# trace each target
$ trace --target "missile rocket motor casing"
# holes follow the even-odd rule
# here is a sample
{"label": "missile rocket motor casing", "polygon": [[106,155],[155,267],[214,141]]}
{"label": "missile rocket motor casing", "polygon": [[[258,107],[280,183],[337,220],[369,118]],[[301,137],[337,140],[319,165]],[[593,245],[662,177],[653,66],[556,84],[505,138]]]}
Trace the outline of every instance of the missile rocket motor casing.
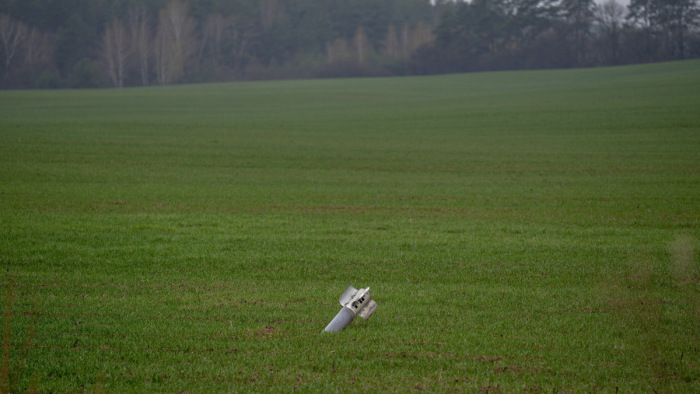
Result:
{"label": "missile rocket motor casing", "polygon": [[370,289],[369,287],[359,290],[350,285],[341,295],[339,299],[342,308],[324,330],[327,332],[337,332],[342,330],[350,324],[358,314],[362,318],[367,319],[373,314],[376,309],[377,305],[375,301],[371,299]]}

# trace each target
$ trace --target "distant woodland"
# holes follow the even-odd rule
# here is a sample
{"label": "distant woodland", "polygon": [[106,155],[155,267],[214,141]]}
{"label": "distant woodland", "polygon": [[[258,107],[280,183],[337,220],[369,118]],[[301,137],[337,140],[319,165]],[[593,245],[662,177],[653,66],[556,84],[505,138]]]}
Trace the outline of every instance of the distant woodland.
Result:
{"label": "distant woodland", "polygon": [[696,0],[632,0],[627,7],[615,0],[473,0],[469,2],[416,0],[0,0],[0,89],[117,87],[264,79],[410,75],[499,70],[587,67],[640,63],[700,57],[700,3]]}

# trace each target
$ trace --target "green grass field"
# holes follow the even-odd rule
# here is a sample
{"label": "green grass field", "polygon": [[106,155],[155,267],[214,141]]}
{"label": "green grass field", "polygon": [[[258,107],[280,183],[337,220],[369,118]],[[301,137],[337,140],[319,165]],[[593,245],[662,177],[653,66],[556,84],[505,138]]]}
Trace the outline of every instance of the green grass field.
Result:
{"label": "green grass field", "polygon": [[[321,391],[515,391],[700,392],[700,61],[638,66],[580,70],[489,73],[412,78],[283,81],[114,90],[0,92],[0,250],[3,341],[0,391]],[[380,308],[368,322],[358,318],[343,333],[321,333],[339,309],[338,296],[349,284],[370,288]]]}

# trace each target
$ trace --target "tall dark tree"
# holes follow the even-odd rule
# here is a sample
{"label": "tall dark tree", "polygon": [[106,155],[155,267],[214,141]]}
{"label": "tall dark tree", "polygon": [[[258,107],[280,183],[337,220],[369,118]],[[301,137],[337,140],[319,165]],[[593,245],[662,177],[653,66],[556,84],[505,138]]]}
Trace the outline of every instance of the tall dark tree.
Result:
{"label": "tall dark tree", "polygon": [[530,46],[541,33],[552,27],[555,18],[558,10],[556,0],[507,0],[504,5],[508,20],[507,27],[508,40],[514,45],[523,48]]}
{"label": "tall dark tree", "polygon": [[[656,18],[652,17],[652,0],[632,0],[628,6],[628,13],[626,18],[636,30],[636,34],[633,35],[632,46],[640,48],[636,51],[637,58],[645,61],[652,60],[655,55],[655,36],[658,32]],[[640,38],[643,42],[642,46],[636,44]]]}
{"label": "tall dark tree", "polygon": [[562,0],[561,5],[561,10],[567,26],[573,51],[573,56],[577,65],[585,66],[589,64],[587,47],[588,45],[591,25],[593,21],[595,4],[595,0]]}
{"label": "tall dark tree", "polygon": [[501,1],[494,2],[487,0],[476,0],[471,3],[457,3],[453,12],[448,11],[443,15],[441,24],[436,30],[436,47],[452,65],[452,69],[456,71],[465,71],[483,68],[480,62],[484,56],[497,54],[502,48],[504,44],[504,32],[506,21]]}
{"label": "tall dark tree", "polygon": [[700,13],[700,7],[697,0],[667,0],[654,3],[653,14],[658,20],[660,25],[664,27],[667,51],[671,58],[684,59],[686,56],[686,47],[687,35],[691,27],[694,26]]}
{"label": "tall dark tree", "polygon": [[643,32],[644,36],[646,52],[653,58],[669,59],[686,58],[687,37],[694,27],[697,27],[700,13],[700,5],[697,0],[633,0],[630,2],[628,19]]}
{"label": "tall dark tree", "polygon": [[55,45],[55,63],[60,73],[64,76],[68,76],[77,62],[81,60],[95,58],[98,52],[99,44],[99,35],[97,30],[97,26],[89,24],[80,14],[74,14],[69,17],[64,26],[59,29],[56,34]]}

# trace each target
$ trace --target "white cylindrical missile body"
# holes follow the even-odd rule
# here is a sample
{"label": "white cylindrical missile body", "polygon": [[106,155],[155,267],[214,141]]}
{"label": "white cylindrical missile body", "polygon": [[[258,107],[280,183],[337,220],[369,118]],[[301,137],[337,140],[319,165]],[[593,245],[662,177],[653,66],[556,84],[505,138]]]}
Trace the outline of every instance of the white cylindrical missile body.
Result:
{"label": "white cylindrical missile body", "polygon": [[327,326],[324,330],[326,332],[338,332],[342,330],[350,324],[356,316],[354,312],[349,308],[344,306]]}

